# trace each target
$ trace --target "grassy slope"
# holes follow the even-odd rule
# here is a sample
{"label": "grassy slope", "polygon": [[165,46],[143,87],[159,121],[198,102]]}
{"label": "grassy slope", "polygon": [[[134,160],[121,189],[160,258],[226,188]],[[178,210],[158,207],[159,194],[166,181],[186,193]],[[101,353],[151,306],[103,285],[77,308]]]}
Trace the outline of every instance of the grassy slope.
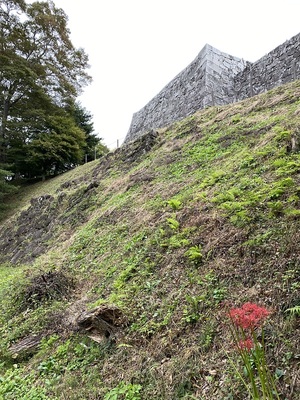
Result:
{"label": "grassy slope", "polygon": [[[53,196],[51,207],[38,212],[51,213],[52,224],[58,223],[42,255],[26,265],[13,266],[3,260],[0,270],[1,327],[0,362],[3,367],[0,380],[0,393],[4,399],[123,399],[226,399],[246,399],[247,395],[226,356],[232,347],[226,323],[224,303],[239,305],[246,301],[255,302],[273,310],[267,329],[267,349],[270,366],[285,373],[278,383],[283,399],[299,399],[299,319],[284,311],[300,304],[299,290],[300,250],[300,150],[300,85],[299,81],[237,104],[206,109],[161,131],[152,148],[143,154],[140,146],[145,146],[142,140],[126,146],[103,159],[86,165],[48,182],[31,186],[19,197],[14,198],[15,213],[2,222],[2,240],[4,230],[21,225],[20,212],[29,208],[31,198],[47,194]],[[81,332],[70,332],[62,322],[70,312],[83,304],[88,309],[103,304],[115,304],[129,320],[115,341],[94,342]],[[28,304],[24,295],[32,277],[43,271],[62,271],[75,279],[76,288],[62,299],[53,298]],[[28,335],[41,332],[45,337],[39,350],[29,357],[12,359],[7,347]],[[32,239],[29,232],[25,244],[19,243],[24,251]],[[33,232],[36,214],[32,219]]]}

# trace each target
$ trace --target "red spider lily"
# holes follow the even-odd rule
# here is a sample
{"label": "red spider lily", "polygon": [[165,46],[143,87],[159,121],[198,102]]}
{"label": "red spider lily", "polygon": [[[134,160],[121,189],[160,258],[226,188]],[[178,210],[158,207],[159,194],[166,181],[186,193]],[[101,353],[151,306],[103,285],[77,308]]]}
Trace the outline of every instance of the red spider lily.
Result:
{"label": "red spider lily", "polygon": [[275,381],[267,365],[264,342],[264,331],[262,327],[260,334],[261,336],[261,344],[258,339],[256,328],[261,327],[264,321],[270,313],[267,309],[256,304],[248,302],[239,308],[230,308],[228,314],[231,322],[229,326],[236,349],[243,363],[243,368],[246,373],[247,380],[242,373],[239,376],[248,389],[252,399],[261,399],[280,400]]}
{"label": "red spider lily", "polygon": [[254,344],[252,339],[250,337],[244,340],[240,340],[238,344],[238,348],[241,350],[245,350],[249,352],[253,347],[254,349]]}
{"label": "red spider lily", "polygon": [[241,308],[234,308],[229,311],[229,316],[232,321],[236,326],[241,328],[244,330],[249,330],[253,331],[253,329],[259,326],[266,318],[270,313],[266,308],[257,305],[249,302],[244,304]]}

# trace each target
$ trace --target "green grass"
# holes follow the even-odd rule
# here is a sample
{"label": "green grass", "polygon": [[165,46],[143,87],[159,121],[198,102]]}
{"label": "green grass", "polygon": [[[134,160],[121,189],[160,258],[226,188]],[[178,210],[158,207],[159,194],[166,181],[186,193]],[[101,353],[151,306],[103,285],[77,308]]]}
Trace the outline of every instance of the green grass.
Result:
{"label": "green grass", "polygon": [[[5,250],[11,258],[19,250],[30,253],[34,247],[41,246],[40,239],[47,229],[53,228],[40,256],[24,265],[2,264],[0,270],[1,343],[0,348],[0,393],[8,399],[56,399],[64,392],[67,399],[99,399],[225,399],[245,398],[246,392],[232,367],[224,361],[231,347],[230,336],[223,323],[225,316],[224,304],[238,305],[247,301],[257,302],[271,309],[272,315],[268,329],[268,357],[272,370],[285,370],[278,382],[283,398],[294,400],[297,387],[294,378],[297,368],[297,347],[299,335],[296,329],[298,314],[285,311],[299,307],[300,207],[299,152],[292,151],[290,145],[292,135],[297,134],[300,121],[299,106],[300,82],[294,83],[230,106],[208,108],[162,130],[150,152],[139,151],[139,142],[110,154],[105,160],[92,162],[46,182],[27,186],[13,199],[14,213],[7,214],[0,231],[0,244],[9,238],[12,244]],[[70,313],[110,304],[118,306],[127,319],[114,340],[93,341],[89,332],[68,330],[62,323]],[[23,294],[32,277],[50,271],[63,272],[74,279],[75,289],[61,297],[35,303],[35,308],[26,304]],[[33,333],[44,335],[41,345],[32,354],[14,358],[9,351],[10,345]],[[37,207],[30,200],[47,194],[53,198],[47,207]],[[20,241],[17,231],[28,224],[30,228]],[[49,228],[43,226],[44,217],[50,215]]]}

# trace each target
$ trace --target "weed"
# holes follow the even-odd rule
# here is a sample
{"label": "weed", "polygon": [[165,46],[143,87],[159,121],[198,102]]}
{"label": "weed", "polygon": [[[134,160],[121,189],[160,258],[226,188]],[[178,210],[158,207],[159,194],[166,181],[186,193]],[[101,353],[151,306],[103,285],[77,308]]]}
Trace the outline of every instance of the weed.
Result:
{"label": "weed", "polygon": [[284,214],[290,219],[299,219],[300,217],[300,210],[298,209],[296,209],[288,208],[284,210]]}
{"label": "weed", "polygon": [[261,234],[257,234],[255,237],[248,240],[243,243],[244,246],[258,246],[264,243],[268,242],[271,237],[273,233],[271,230],[267,230],[267,231]]}
{"label": "weed", "polygon": [[142,386],[138,384],[133,384],[129,383],[127,384],[124,382],[120,382],[116,387],[112,389],[107,393],[105,394],[104,399],[105,400],[141,400],[141,397],[140,392],[142,388]]}
{"label": "weed", "polygon": [[[0,398],[7,400],[48,400],[49,398],[45,388],[34,385],[35,377],[33,373],[25,374],[24,368],[19,368],[15,365],[13,368],[8,370],[2,375],[0,375]],[[53,400],[59,400],[55,397],[52,397]]]}
{"label": "weed", "polygon": [[300,306],[298,305],[290,308],[289,308],[286,310],[284,311],[290,313],[292,315],[300,316]]}
{"label": "weed", "polygon": [[186,246],[190,244],[190,241],[179,234],[180,235],[172,235],[168,240],[163,243],[162,244],[163,247],[177,248],[181,248]]}
{"label": "weed", "polygon": [[280,158],[275,160],[273,164],[276,169],[275,171],[276,175],[280,177],[281,176],[293,175],[300,172],[300,162],[299,157],[298,155],[296,159],[295,155],[293,160],[290,159],[286,157],[284,158]]}
{"label": "weed", "polygon": [[166,221],[168,225],[171,229],[175,231],[179,230],[180,224],[175,218],[171,217],[170,217],[166,219]]}
{"label": "weed", "polygon": [[215,288],[212,293],[212,296],[214,300],[218,303],[219,303],[225,299],[227,293],[227,289],[225,288]]}
{"label": "weed", "polygon": [[190,295],[186,295],[186,299],[188,306],[184,308],[183,313],[183,318],[185,322],[190,323],[194,323],[198,321],[200,317],[200,306],[206,299],[206,294],[201,294],[203,295],[194,296]]}
{"label": "weed", "polygon": [[196,246],[193,246],[188,249],[185,253],[186,256],[192,261],[196,264],[202,261],[203,256],[202,251],[202,249],[200,245]]}
{"label": "weed", "polygon": [[294,180],[290,177],[286,178],[285,178],[275,183],[273,187],[270,191],[268,196],[270,200],[276,199],[282,196],[287,190],[289,188],[293,186],[294,186],[295,183]]}
{"label": "weed", "polygon": [[179,210],[182,206],[182,204],[180,200],[176,199],[172,199],[168,201],[167,200],[167,204],[171,207],[173,211],[175,211]]}
{"label": "weed", "polygon": [[216,335],[215,327],[214,326],[211,320],[209,323],[207,323],[201,333],[200,338],[200,342],[201,348],[203,351],[207,351],[211,346]]}
{"label": "weed", "polygon": [[241,117],[242,118],[240,114],[235,114],[237,115],[233,116],[231,120],[233,124],[234,123],[235,124],[241,121]]}
{"label": "weed", "polygon": [[270,210],[270,216],[274,216],[276,217],[282,214],[284,210],[284,206],[282,202],[282,201],[277,200],[279,201],[272,202],[268,202],[267,205]]}
{"label": "weed", "polygon": [[118,288],[122,288],[126,283],[129,280],[129,278],[130,280],[137,270],[135,265],[128,265],[120,274],[118,278],[114,283],[114,287],[117,289]]}

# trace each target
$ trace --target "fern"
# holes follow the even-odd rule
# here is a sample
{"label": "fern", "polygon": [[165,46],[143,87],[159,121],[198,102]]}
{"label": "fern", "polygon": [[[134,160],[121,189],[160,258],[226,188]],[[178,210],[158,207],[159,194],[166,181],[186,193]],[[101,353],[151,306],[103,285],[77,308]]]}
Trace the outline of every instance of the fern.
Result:
{"label": "fern", "polygon": [[167,218],[166,220],[169,226],[172,230],[178,230],[180,225],[179,223],[176,219],[172,218]]}
{"label": "fern", "polygon": [[203,256],[201,251],[201,247],[200,245],[198,246],[193,246],[188,249],[185,253],[186,256],[191,260],[195,262],[197,261],[201,261]]}
{"label": "fern", "polygon": [[181,201],[177,199],[172,199],[168,201],[167,200],[167,204],[175,211],[180,209],[182,205]]}
{"label": "fern", "polygon": [[299,316],[300,314],[300,305],[296,305],[298,306],[295,306],[286,310],[285,312],[287,312],[293,315],[295,315]]}

